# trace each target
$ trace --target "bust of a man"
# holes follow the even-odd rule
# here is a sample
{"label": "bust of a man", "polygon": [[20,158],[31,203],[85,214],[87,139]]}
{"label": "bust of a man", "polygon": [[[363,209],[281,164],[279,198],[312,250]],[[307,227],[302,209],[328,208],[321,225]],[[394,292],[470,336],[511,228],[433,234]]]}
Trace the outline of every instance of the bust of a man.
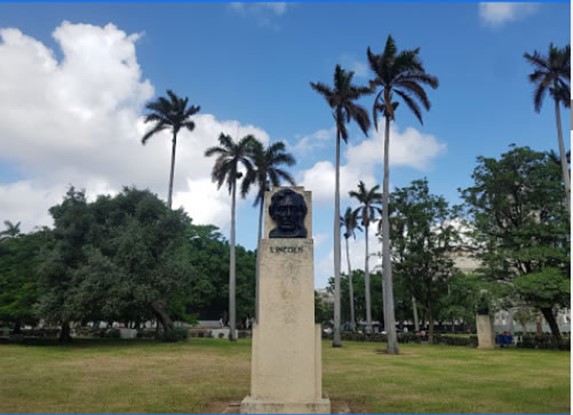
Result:
{"label": "bust of a man", "polygon": [[307,238],[307,230],[304,225],[304,219],[308,210],[303,196],[293,190],[286,188],[277,192],[272,196],[269,208],[269,214],[277,226],[269,232],[269,238]]}

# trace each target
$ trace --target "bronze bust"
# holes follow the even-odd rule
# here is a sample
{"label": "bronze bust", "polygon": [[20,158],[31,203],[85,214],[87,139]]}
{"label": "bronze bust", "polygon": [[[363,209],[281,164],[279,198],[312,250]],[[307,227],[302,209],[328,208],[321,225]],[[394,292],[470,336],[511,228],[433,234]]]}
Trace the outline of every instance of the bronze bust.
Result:
{"label": "bronze bust", "polygon": [[290,189],[286,188],[279,191],[272,196],[269,208],[269,214],[277,226],[269,232],[269,238],[307,238],[307,230],[304,224],[304,219],[308,210],[303,196]]}

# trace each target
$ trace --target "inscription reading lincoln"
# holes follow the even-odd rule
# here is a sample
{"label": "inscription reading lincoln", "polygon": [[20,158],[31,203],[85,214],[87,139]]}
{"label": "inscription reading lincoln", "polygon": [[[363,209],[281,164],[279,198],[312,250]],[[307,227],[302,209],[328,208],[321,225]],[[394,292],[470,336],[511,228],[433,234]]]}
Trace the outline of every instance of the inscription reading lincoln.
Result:
{"label": "inscription reading lincoln", "polygon": [[303,253],[303,247],[301,246],[282,246],[280,247],[270,247],[270,252],[273,253],[277,254],[282,253]]}
{"label": "inscription reading lincoln", "polygon": [[269,208],[269,214],[277,226],[269,232],[269,238],[307,238],[307,230],[304,225],[304,219],[307,213],[307,207],[303,196],[290,189],[286,188],[279,191],[272,196]]}

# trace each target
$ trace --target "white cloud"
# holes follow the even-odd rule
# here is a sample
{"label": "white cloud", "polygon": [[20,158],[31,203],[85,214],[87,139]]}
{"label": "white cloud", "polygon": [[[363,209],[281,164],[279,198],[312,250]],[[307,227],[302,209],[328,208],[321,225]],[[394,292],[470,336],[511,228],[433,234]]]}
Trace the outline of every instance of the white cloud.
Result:
{"label": "white cloud", "polygon": [[367,78],[369,75],[369,68],[367,64],[365,63],[356,61],[352,64],[351,69],[355,74],[355,77],[363,78]]}
{"label": "white cloud", "polygon": [[293,5],[286,2],[257,2],[259,3],[251,2],[230,2],[229,7],[236,12],[244,16],[250,16],[254,17],[260,26],[273,28],[277,30],[278,26],[274,23],[276,18],[285,14],[288,7]]}
{"label": "white cloud", "polygon": [[200,178],[198,179],[187,179],[188,190],[184,191],[180,191],[175,194],[173,204],[174,208],[183,207],[186,212],[193,218],[194,223],[199,224],[214,224],[222,228],[226,227],[230,221],[231,200],[228,194],[226,186],[218,190],[215,185],[209,178]]}
{"label": "white cloud", "polygon": [[254,3],[234,2],[230,2],[230,7],[235,10],[242,13],[256,13],[268,11],[274,14],[279,16],[284,14],[287,9],[288,3],[284,2],[262,2]]}
{"label": "white cloud", "polygon": [[479,14],[481,19],[487,24],[494,27],[498,27],[509,22],[519,20],[533,14],[538,10],[539,6],[537,3],[497,2],[484,2],[479,4]]}
{"label": "white cloud", "polygon": [[[53,51],[40,42],[15,29],[0,29],[0,155],[23,172],[24,179],[15,183],[0,184],[0,220],[22,221],[22,230],[27,231],[36,226],[52,224],[48,208],[61,201],[69,185],[86,189],[89,199],[97,194],[118,192],[124,186],[146,187],[166,199],[171,149],[171,138],[168,132],[160,133],[142,147],[140,139],[149,126],[144,124],[140,112],[144,103],[153,97],[154,91],[150,82],[143,79],[137,60],[135,44],[140,35],[128,35],[110,23],[103,27],[64,22],[52,33],[62,52],[62,61],[57,60]],[[268,134],[259,128],[234,121],[222,121],[209,114],[199,114],[195,117],[196,127],[193,132],[182,131],[178,137],[174,191],[175,206],[183,205],[198,223],[212,223],[224,227],[230,219],[228,214],[229,198],[224,188],[219,192],[209,178],[214,159],[204,157],[205,149],[216,144],[221,131],[236,138],[252,133],[264,143],[268,143]]]}
{"label": "white cloud", "polygon": [[291,151],[298,155],[304,156],[309,154],[316,150],[320,150],[325,148],[329,143],[334,141],[336,132],[336,127],[333,127],[329,129],[322,129],[298,139],[298,142],[293,146],[289,146],[289,151]]}
{"label": "white cloud", "polygon": [[[341,165],[340,174],[340,192],[342,198],[347,197],[348,191],[355,189],[360,180],[364,181],[366,185],[370,187],[376,184],[375,178],[376,169],[381,170],[383,157],[383,132],[381,131],[355,145],[351,145],[351,140],[345,149],[346,163]],[[446,144],[438,141],[433,135],[425,134],[411,127],[407,128],[403,131],[398,130],[394,124],[391,128],[390,151],[390,165],[397,167],[409,167],[423,171],[429,169],[433,160],[446,151]],[[333,198],[335,175],[334,163],[327,161],[319,161],[315,165],[301,173],[299,182],[308,189],[312,191],[315,202],[330,202]]]}

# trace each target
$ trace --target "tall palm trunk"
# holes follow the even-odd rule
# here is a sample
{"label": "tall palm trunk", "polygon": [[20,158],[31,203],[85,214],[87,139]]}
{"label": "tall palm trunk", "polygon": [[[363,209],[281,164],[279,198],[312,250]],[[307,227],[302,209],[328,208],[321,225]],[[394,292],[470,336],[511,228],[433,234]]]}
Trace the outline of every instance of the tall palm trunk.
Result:
{"label": "tall palm trunk", "polygon": [[259,320],[259,298],[260,292],[259,294],[260,288],[260,246],[262,237],[263,215],[264,201],[264,197],[261,202],[259,213],[259,224],[257,244],[256,269],[256,290],[255,301],[256,299],[255,308],[255,321],[258,322]]}
{"label": "tall palm trunk", "polygon": [[335,183],[335,196],[334,219],[334,273],[335,277],[334,304],[334,319],[333,342],[333,347],[341,347],[340,318],[340,267],[341,265],[340,216],[340,141],[341,137],[340,130],[337,131],[336,152]]}
{"label": "tall palm trunk", "polygon": [[558,136],[558,141],[561,163],[561,165],[566,195],[566,204],[569,214],[571,214],[571,202],[570,179],[567,162],[565,149],[562,134],[562,128],[560,110],[559,101],[555,98],[555,108],[556,120]]}
{"label": "tall palm trunk", "polygon": [[347,264],[348,270],[349,292],[350,310],[351,330],[355,332],[356,326],[355,313],[354,302],[353,283],[352,274],[351,263],[349,255],[349,246],[348,239],[350,238],[345,238],[346,250]]}
{"label": "tall palm trunk", "polygon": [[419,320],[418,315],[417,304],[416,300],[414,296],[411,296],[412,308],[413,312],[414,326],[414,331],[417,333],[419,330]]}
{"label": "tall palm trunk", "polygon": [[236,323],[236,306],[235,302],[236,298],[236,269],[235,246],[236,212],[236,176],[233,180],[232,195],[232,214],[230,238],[230,266],[229,289],[229,326],[230,330],[229,339],[231,341],[236,341],[235,335]]}
{"label": "tall palm trunk", "polygon": [[366,329],[369,334],[373,332],[372,328],[371,305],[370,281],[369,268],[369,227],[368,222],[365,226],[365,260],[364,271],[365,291],[366,313],[366,319],[367,325]]}
{"label": "tall palm trunk", "polygon": [[389,115],[385,115],[384,159],[383,193],[382,198],[382,241],[383,245],[382,249],[383,253],[383,289],[385,330],[387,334],[388,345],[387,346],[387,353],[392,354],[399,354],[395,324],[392,273],[392,267],[390,255],[389,210],[388,212],[389,200],[389,151],[390,129],[390,120]]}
{"label": "tall palm trunk", "polygon": [[172,148],[171,158],[170,175],[168,193],[168,199],[167,203],[170,210],[171,209],[172,203],[173,184],[174,178],[174,172],[175,160],[176,150],[177,134],[173,131]]}
{"label": "tall palm trunk", "polygon": [[433,344],[434,332],[434,320],[432,303],[431,302],[427,305],[428,325],[428,342],[429,344]]}

